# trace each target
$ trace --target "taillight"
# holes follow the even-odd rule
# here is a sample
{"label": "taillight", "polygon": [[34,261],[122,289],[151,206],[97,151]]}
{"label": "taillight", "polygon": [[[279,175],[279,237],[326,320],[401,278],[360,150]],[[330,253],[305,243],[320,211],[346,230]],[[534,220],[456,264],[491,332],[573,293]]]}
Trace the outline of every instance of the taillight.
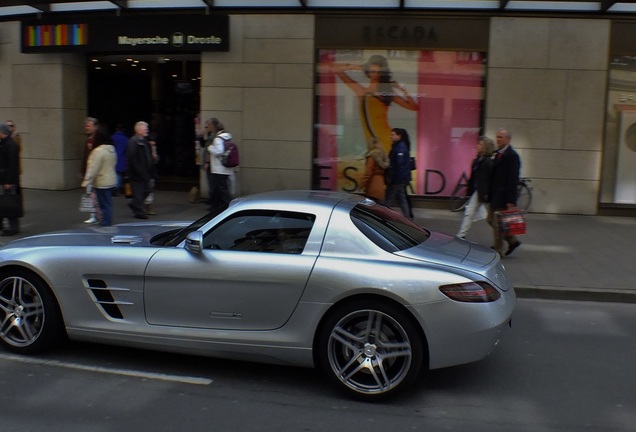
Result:
{"label": "taillight", "polygon": [[493,302],[500,298],[500,292],[486,282],[466,282],[468,283],[453,284],[440,286],[439,289],[443,294],[453,300],[461,302],[474,302],[478,303],[483,302]]}

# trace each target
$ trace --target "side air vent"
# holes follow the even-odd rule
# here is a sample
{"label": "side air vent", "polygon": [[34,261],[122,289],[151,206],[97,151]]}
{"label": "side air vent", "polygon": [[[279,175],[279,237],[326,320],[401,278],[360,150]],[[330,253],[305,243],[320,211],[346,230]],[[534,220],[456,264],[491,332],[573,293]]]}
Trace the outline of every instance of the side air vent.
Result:
{"label": "side air vent", "polygon": [[131,235],[127,236],[121,235],[117,235],[119,236],[113,236],[111,239],[111,243],[114,244],[135,244],[143,242],[143,238],[139,236],[135,236]]}
{"label": "side air vent", "polygon": [[129,305],[133,303],[115,300],[118,293],[130,291],[128,289],[112,287],[108,287],[106,281],[99,279],[88,279],[87,281],[89,290],[98,306],[110,317],[116,319],[123,319],[124,317],[120,308],[121,305]]}

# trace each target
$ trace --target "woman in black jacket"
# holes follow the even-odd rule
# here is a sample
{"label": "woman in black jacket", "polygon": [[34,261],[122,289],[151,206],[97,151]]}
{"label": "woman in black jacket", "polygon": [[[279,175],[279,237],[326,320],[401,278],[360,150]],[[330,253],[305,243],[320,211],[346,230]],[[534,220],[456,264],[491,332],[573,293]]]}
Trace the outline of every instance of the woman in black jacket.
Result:
{"label": "woman in black jacket", "polygon": [[488,208],[490,182],[492,167],[492,157],[495,147],[494,141],[487,137],[483,136],[479,138],[477,145],[477,156],[473,161],[471,165],[471,171],[468,186],[468,193],[469,199],[466,203],[464,217],[460,228],[457,237],[464,239],[474,221],[486,218]]}
{"label": "woman in black jacket", "polygon": [[390,166],[388,170],[387,181],[387,189],[385,203],[386,207],[391,207],[395,199],[397,199],[398,205],[405,217],[413,219],[412,211],[406,189],[411,180],[410,151],[410,140],[406,129],[393,128],[391,132],[391,139],[393,143],[389,155]]}

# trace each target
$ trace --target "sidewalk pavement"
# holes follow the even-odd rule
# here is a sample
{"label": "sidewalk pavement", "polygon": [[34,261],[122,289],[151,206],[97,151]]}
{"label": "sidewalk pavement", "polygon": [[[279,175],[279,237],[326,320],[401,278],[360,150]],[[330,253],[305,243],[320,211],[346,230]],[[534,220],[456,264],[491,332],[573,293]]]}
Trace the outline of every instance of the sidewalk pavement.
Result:
{"label": "sidewalk pavement", "polygon": [[[636,260],[634,256],[636,241],[636,219],[627,217],[536,214],[530,213],[527,218],[527,234],[519,237],[523,244],[503,261],[519,297],[622,302],[636,303]],[[51,191],[24,189],[25,217],[21,219],[21,233],[14,237],[0,237],[0,244],[4,244],[14,238],[51,231],[87,227],[83,222],[89,215],[77,211],[82,189],[67,191]],[[159,215],[149,217],[158,220],[193,220],[205,214],[207,206],[202,203],[191,203],[188,192],[158,190],[155,194],[155,209]],[[444,209],[415,208],[415,218],[417,223],[427,228],[456,235],[464,212],[454,213]],[[489,247],[492,242],[492,231],[483,219],[474,223],[466,239]],[[135,221],[124,197],[114,197],[114,224]]]}

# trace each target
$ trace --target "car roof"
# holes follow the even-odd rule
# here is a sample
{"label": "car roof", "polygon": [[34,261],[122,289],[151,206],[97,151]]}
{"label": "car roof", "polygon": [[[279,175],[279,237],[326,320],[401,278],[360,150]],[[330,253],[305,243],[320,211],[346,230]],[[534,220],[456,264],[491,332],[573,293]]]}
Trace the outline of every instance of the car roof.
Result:
{"label": "car roof", "polygon": [[277,203],[293,204],[292,203],[317,205],[332,208],[343,201],[350,202],[352,206],[365,199],[364,197],[344,192],[340,192],[313,190],[282,190],[280,191],[272,191],[259,193],[245,196],[234,200],[234,203],[251,204],[255,202],[266,203],[270,205]]}

